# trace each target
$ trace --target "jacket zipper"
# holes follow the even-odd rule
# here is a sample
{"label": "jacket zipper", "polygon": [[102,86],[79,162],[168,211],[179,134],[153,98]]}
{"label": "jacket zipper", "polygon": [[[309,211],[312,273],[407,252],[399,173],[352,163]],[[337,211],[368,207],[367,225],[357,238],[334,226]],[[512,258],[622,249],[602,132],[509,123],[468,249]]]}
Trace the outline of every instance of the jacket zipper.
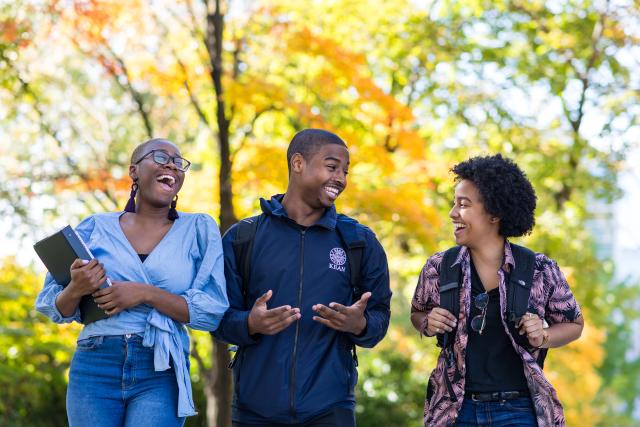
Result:
{"label": "jacket zipper", "polygon": [[[295,383],[296,367],[297,347],[300,328],[300,321],[296,321],[296,329],[293,348],[289,387],[290,409],[291,414],[294,418],[296,417],[295,402]],[[305,230],[301,230],[300,268],[300,277],[298,293],[298,307],[301,307],[303,285],[304,263],[304,244]]]}

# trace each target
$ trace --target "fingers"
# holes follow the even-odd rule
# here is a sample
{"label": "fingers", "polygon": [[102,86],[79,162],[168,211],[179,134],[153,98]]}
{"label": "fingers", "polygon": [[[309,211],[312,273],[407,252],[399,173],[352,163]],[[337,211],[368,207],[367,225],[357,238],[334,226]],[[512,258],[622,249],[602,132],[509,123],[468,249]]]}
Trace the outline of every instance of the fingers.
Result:
{"label": "fingers", "polygon": [[372,294],[370,293],[372,292],[365,292],[355,304],[364,306],[365,308],[366,306],[368,301]]}
{"label": "fingers", "polygon": [[271,309],[267,309],[266,302],[272,297],[272,291],[270,290],[256,300],[249,314],[248,321],[249,334],[261,333],[268,335],[276,334],[290,325],[301,317],[299,308],[292,308],[289,304]]}
{"label": "fingers", "polygon": [[[115,281],[112,281],[112,285],[111,287],[107,286],[103,288],[98,287],[91,295],[95,298],[110,294],[110,293],[114,292],[117,287],[122,285],[122,284],[126,282]],[[107,276],[105,274],[104,279],[100,281],[100,285],[99,286],[106,280]]]}
{"label": "fingers", "polygon": [[106,273],[103,269],[101,271],[97,273],[94,279],[93,284],[93,289],[96,290],[100,289],[100,287],[106,280]]}
{"label": "fingers", "polygon": [[271,298],[273,293],[272,290],[268,290],[268,291],[257,299],[256,300],[254,304],[254,306],[259,305],[266,305],[266,302]]}
{"label": "fingers", "polygon": [[299,319],[301,316],[299,312],[293,311],[299,309],[295,309],[284,313],[284,317],[275,323],[271,324],[268,329],[267,334],[272,335],[280,332],[285,329]]}
{"label": "fingers", "polygon": [[95,259],[90,261],[77,259],[72,264],[70,269],[71,281],[70,286],[74,293],[78,295],[84,295],[91,294],[96,291],[99,287],[106,279],[106,273],[102,264]]}
{"label": "fingers", "polygon": [[74,261],[71,265],[70,268],[72,270],[78,269],[89,264],[95,265],[98,262],[95,259],[90,261],[77,258]]}
{"label": "fingers", "polygon": [[333,329],[339,329],[339,326],[332,321],[319,316],[313,316],[313,320]]}
{"label": "fingers", "polygon": [[431,310],[430,314],[447,319],[448,321],[454,325],[458,322],[456,318],[452,313],[445,309],[440,307],[435,307]]}
{"label": "fingers", "polygon": [[447,310],[439,307],[434,307],[428,315],[427,325],[428,325],[427,331],[431,334],[437,334],[447,332],[452,332],[456,326],[457,322],[454,315]]}
{"label": "fingers", "polygon": [[113,309],[117,307],[117,304],[113,301],[105,301],[107,302],[102,302],[97,304],[97,306],[105,311],[108,311]]}
{"label": "fingers", "polygon": [[295,308],[295,309],[288,308],[284,310],[278,310],[283,307],[276,308],[278,309],[268,310],[271,312],[259,319],[258,320],[258,332],[268,335],[273,335],[278,333],[286,328],[296,321],[301,317],[299,309]]}
{"label": "fingers", "polygon": [[[340,313],[345,313],[348,308],[348,307],[338,303],[334,302],[333,302],[329,304],[329,307],[334,311]],[[319,306],[321,306],[325,307],[321,304],[316,305]],[[354,305],[359,303],[361,301],[359,301],[354,304]]]}
{"label": "fingers", "polygon": [[541,319],[535,314],[531,313],[526,313],[520,321],[519,326],[519,332],[521,336],[525,334],[530,338],[536,338],[542,336],[543,323]]}
{"label": "fingers", "polygon": [[[346,316],[348,308],[340,304],[336,303],[331,303],[330,306],[332,307],[328,307],[322,304],[317,304],[312,307],[312,309],[323,317],[323,318],[335,321],[338,320],[343,320]],[[314,321],[316,318],[314,316]]]}
{"label": "fingers", "polygon": [[276,321],[300,312],[299,308],[292,308],[288,305],[277,307],[276,308],[264,311],[263,318],[266,320],[274,320]]}
{"label": "fingers", "polygon": [[[365,304],[359,305],[356,303],[349,307],[343,305],[338,303],[332,302],[329,307],[322,304],[317,304],[312,307],[320,316],[313,316],[312,320],[316,321],[324,325],[337,330],[356,334],[360,334],[366,327],[367,322],[364,313]],[[366,302],[368,297],[361,301]]]}

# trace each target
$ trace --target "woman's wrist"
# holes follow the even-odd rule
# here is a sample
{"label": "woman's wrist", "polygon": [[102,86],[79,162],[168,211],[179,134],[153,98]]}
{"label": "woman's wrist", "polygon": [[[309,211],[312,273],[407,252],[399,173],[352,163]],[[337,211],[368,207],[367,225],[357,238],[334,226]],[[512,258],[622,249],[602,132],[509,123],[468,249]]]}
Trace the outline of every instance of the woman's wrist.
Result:
{"label": "woman's wrist", "polygon": [[550,338],[547,329],[543,329],[543,338],[541,344],[536,347],[540,349],[545,348],[549,348],[549,342]]}
{"label": "woman's wrist", "polygon": [[138,283],[137,285],[139,286],[141,291],[141,295],[139,304],[145,304],[150,306],[155,307],[155,297],[157,288],[148,284]]}
{"label": "woman's wrist", "polygon": [[430,334],[428,330],[428,315],[425,315],[424,318],[421,323],[421,327],[420,331],[422,334],[423,335],[428,337],[432,337],[436,334]]}
{"label": "woman's wrist", "polygon": [[65,299],[67,299],[79,302],[84,295],[81,291],[79,291],[77,287],[73,281],[71,281],[60,293],[60,295],[63,295]]}
{"label": "woman's wrist", "polygon": [[54,304],[62,316],[67,317],[72,316],[81,301],[82,295],[77,295],[67,286],[56,296]]}

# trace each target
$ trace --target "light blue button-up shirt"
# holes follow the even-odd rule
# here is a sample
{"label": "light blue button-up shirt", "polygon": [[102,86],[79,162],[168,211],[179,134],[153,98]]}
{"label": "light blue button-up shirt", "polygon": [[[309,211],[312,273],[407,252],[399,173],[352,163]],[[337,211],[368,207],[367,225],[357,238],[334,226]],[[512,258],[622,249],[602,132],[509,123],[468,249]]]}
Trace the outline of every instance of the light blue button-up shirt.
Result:
{"label": "light blue button-up shirt", "polygon": [[[189,313],[189,328],[210,331],[215,330],[228,306],[220,232],[215,222],[209,215],[181,213],[168,232],[148,256],[143,263],[125,236],[119,222],[120,212],[93,215],[82,221],[76,230],[97,259],[103,264],[109,278],[116,281],[131,281],[151,284],[166,291],[182,296],[187,302]],[[154,363],[156,371],[168,370],[172,359],[174,364],[179,392],[178,417],[196,415],[187,363],[189,355],[189,338],[184,324],[176,321],[147,305],[142,304],[103,320],[96,321],[84,327],[78,340],[98,336],[138,334],[143,336],[143,345],[154,348]],[[79,309],[70,317],[63,317],[54,303],[62,288],[47,272],[43,289],[37,297],[36,309],[58,323],[81,322]]]}

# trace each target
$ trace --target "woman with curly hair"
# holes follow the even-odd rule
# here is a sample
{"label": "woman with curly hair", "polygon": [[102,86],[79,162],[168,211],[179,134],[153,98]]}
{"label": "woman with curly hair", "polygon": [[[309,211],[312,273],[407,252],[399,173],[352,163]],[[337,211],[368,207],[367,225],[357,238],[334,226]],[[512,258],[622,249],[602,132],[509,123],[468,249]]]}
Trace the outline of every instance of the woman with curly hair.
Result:
{"label": "woman with curly hair", "polygon": [[[556,262],[544,255],[510,243],[508,239],[530,233],[534,225],[535,192],[525,175],[515,163],[499,155],[472,158],[453,167],[457,182],[453,206],[449,214],[454,226],[455,248],[431,256],[422,270],[412,302],[411,322],[422,335],[436,336],[442,349],[436,366],[429,379],[424,415],[424,426],[565,426],[563,411],[554,389],[543,374],[542,365],[547,349],[566,345],[580,337],[584,324],[579,306]],[[449,274],[447,269],[458,273],[458,283],[440,280]],[[517,313],[518,298],[521,311]]]}

